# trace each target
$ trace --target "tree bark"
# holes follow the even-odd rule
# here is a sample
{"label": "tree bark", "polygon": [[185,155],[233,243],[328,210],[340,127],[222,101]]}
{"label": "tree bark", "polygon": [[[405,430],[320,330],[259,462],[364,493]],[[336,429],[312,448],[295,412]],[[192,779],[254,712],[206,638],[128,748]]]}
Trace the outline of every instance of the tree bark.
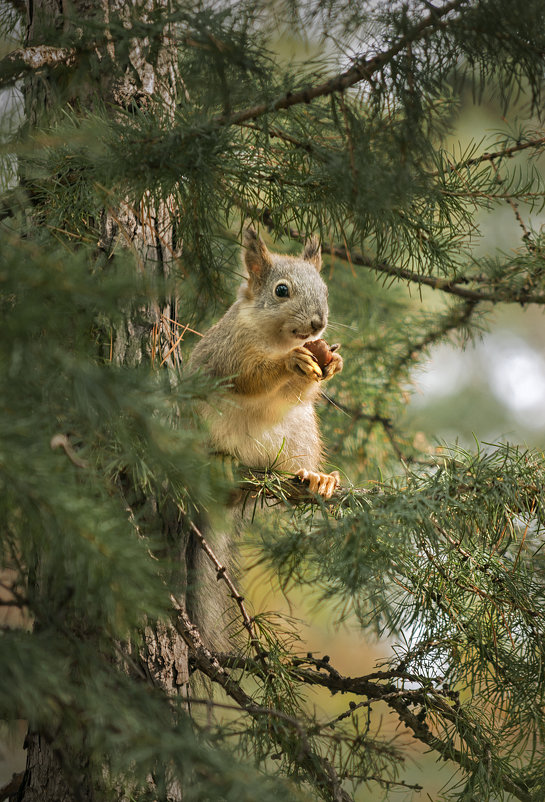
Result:
{"label": "tree bark", "polygon": [[26,739],[27,757],[27,765],[17,795],[9,800],[21,800],[25,802],[73,802],[97,802],[100,798],[97,794],[98,789],[90,787],[86,775],[86,767],[85,760],[81,759],[78,764],[73,763],[69,766],[53,742],[45,738],[42,734],[29,732]]}
{"label": "tree bark", "polygon": [[[65,16],[62,0],[32,0],[28,6],[27,47],[49,44],[50,33],[71,27],[75,17],[82,26],[89,17],[105,26],[106,43],[94,51],[102,67],[99,78],[78,89],[77,97],[63,98],[77,109],[92,109],[97,98],[111,108],[127,110],[159,102],[167,114],[173,115],[176,103],[177,57],[167,28],[159,43],[132,39],[127,66],[121,67],[117,58],[116,43],[108,33],[108,24],[114,16],[128,22],[131,11],[138,7],[141,20],[153,8],[168,6],[168,0],[142,3],[138,0],[74,0],[71,5],[72,17]],[[106,268],[118,245],[131,248],[138,261],[139,268],[155,278],[170,279],[180,253],[169,206],[165,201],[155,202],[146,194],[136,209],[129,202],[103,210],[100,222],[101,237],[96,247]],[[86,780],[84,755],[70,755],[68,763],[55,739],[29,732],[27,739],[27,767],[17,797],[18,802],[97,802],[102,798],[100,790]],[[133,367],[146,361],[168,372],[173,382],[179,365],[177,319],[178,299],[173,296],[139,310],[137,318],[128,318],[113,331],[109,349],[109,358],[116,363]],[[186,645],[176,630],[171,626],[150,627],[145,632],[145,647],[139,658],[150,680],[170,694],[182,694],[188,681],[188,653]],[[55,119],[61,94],[52,77],[47,81],[42,74],[39,79],[28,77],[25,83],[26,124],[30,129],[46,120]],[[172,509],[161,512],[152,498],[146,502],[170,543],[176,538],[181,577],[185,576],[185,538],[178,510],[172,504]],[[173,802],[179,802],[182,790],[173,782],[167,798]]]}

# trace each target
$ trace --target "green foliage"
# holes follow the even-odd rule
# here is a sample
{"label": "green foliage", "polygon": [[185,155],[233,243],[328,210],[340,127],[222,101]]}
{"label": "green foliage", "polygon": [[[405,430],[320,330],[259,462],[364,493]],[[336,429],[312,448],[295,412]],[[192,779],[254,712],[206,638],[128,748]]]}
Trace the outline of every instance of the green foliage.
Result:
{"label": "green foliage", "polygon": [[[85,781],[93,780],[103,799],[116,799],[110,787],[112,780],[133,799],[153,799],[149,787],[149,771],[154,771],[157,793],[166,796],[169,776],[165,771],[165,764],[175,776],[191,778],[184,786],[184,799],[200,800],[215,792],[226,800],[249,800],[254,798],[249,790],[259,783],[262,799],[272,802],[280,791],[289,800],[298,800],[297,792],[281,781],[272,782],[257,774],[248,763],[234,762],[231,754],[198,738],[187,716],[182,713],[177,703],[149,687],[128,678],[124,672],[116,670],[105,662],[98,664],[93,648],[81,638],[60,637],[52,643],[50,634],[23,635],[11,632],[3,635],[0,661],[4,679],[0,699],[5,716],[28,718],[30,727],[51,739],[58,728],[66,733],[64,748],[87,755]],[[60,764],[70,777],[75,771],[68,761],[69,752]],[[25,686],[25,695],[12,692]]]}
{"label": "green foliage", "polygon": [[[16,138],[3,147],[5,192],[0,201],[0,524],[1,606],[19,612],[16,626],[2,625],[0,713],[4,719],[24,718],[63,754],[67,782],[77,788],[79,760],[100,799],[167,799],[178,782],[185,800],[321,799],[349,802],[363,785],[382,795],[418,789],[403,778],[405,751],[371,716],[371,709],[391,711],[420,742],[459,771],[442,799],[543,800],[544,677],[543,455],[504,445],[477,446],[476,453],[418,443],[402,418],[412,371],[431,346],[452,336],[462,345],[482,329],[492,303],[545,304],[544,241],[533,215],[543,209],[543,182],[533,160],[545,150],[545,138],[531,117],[481,142],[453,148],[449,139],[460,108],[461,87],[470,84],[479,99],[498,94],[506,109],[520,97],[538,109],[542,87],[542,2],[354,3],[311,3],[163,4],[128,4],[119,16],[37,20],[33,43],[65,48],[72,54],[61,67],[44,64],[37,75],[24,59],[0,64],[0,87],[22,79],[26,118]],[[249,615],[234,588],[237,655],[211,655],[172,603],[185,590],[189,523],[220,515],[234,483],[211,460],[194,405],[222,388],[180,369],[192,328],[201,328],[229,304],[240,275],[239,232],[249,218],[278,249],[295,252],[312,232],[321,234],[331,295],[331,340],[340,340],[346,368],[332,383],[320,411],[330,463],[352,479],[330,507],[299,499],[291,514],[256,516],[251,535],[259,562],[275,571],[283,588],[301,586],[341,618],[355,613],[362,627],[395,640],[394,658],[368,677],[342,677],[331,658],[303,657],[297,631],[271,614]],[[168,694],[146,662],[150,632],[164,633],[171,624],[189,650],[191,668],[224,690],[216,701]],[[507,254],[474,246],[481,233],[478,213],[509,203],[522,235]],[[292,493],[276,474],[251,484],[255,508]],[[288,64],[274,49],[286,11],[302,49],[296,62]],[[315,687],[351,697],[331,717],[312,711]],[[21,32],[11,9],[0,13],[5,37]],[[320,58],[305,57],[304,34],[320,43]],[[446,298],[423,305],[422,288]],[[173,61],[164,69],[165,35]]]}

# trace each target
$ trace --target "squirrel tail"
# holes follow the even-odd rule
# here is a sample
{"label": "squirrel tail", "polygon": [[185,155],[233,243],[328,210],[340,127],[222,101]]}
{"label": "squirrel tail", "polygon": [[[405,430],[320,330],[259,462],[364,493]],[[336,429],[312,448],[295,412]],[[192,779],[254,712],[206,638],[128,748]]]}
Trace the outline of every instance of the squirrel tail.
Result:
{"label": "squirrel tail", "polygon": [[214,531],[208,519],[201,515],[197,522],[191,523],[186,554],[187,578],[186,607],[189,618],[197,627],[206,646],[213,652],[233,652],[236,645],[236,629],[240,628],[236,606],[225,577],[234,582],[238,574],[238,551],[236,547],[238,529],[236,508],[227,510],[221,527],[222,531]]}

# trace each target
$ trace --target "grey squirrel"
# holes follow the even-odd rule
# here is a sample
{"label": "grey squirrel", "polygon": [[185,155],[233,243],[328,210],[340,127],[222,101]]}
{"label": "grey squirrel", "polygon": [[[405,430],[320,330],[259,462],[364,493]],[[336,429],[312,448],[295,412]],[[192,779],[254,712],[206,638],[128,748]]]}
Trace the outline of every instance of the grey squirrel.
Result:
{"label": "grey squirrel", "polygon": [[[248,275],[239,290],[237,299],[220,320],[207,331],[190,355],[189,372],[199,370],[218,378],[230,378],[229,388],[210,403],[202,404],[199,411],[208,423],[211,448],[215,451],[235,457],[243,465],[256,468],[274,467],[280,471],[293,473],[309,483],[310,489],[328,500],[339,483],[338,472],[322,473],[319,468],[322,457],[322,445],[314,404],[321,392],[321,384],[343,369],[343,359],[320,339],[328,320],[327,288],[320,275],[322,263],[320,245],[315,237],[307,242],[300,257],[271,253],[253,229],[245,230],[243,260]],[[210,602],[217,594],[217,580],[197,547],[189,571],[200,576],[200,581],[188,599],[188,610],[205,633],[206,640],[210,642],[211,629],[215,628],[214,646],[222,642],[218,629],[218,610],[212,611]],[[215,537],[213,548],[224,566],[232,565],[234,532]],[[326,346],[327,364],[318,360],[312,350],[318,341]],[[235,511],[232,529],[238,529],[241,513]],[[204,571],[206,587],[201,584]]]}

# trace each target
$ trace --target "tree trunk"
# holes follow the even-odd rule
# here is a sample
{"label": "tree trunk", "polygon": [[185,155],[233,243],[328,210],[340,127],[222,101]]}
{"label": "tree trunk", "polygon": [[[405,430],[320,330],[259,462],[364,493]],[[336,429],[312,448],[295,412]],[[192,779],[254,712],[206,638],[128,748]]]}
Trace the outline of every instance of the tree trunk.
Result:
{"label": "tree trunk", "polygon": [[[70,20],[64,12],[62,0],[32,0],[29,4],[27,46],[50,43],[48,31],[66,30],[76,18],[82,26],[89,17],[106,26],[106,45],[94,53],[103,68],[97,81],[78,88],[77,97],[65,98],[76,108],[92,108],[96,98],[115,108],[129,110],[151,104],[158,96],[163,110],[172,115],[176,104],[177,68],[176,52],[165,28],[159,46],[143,39],[132,40],[127,66],[122,68],[118,62],[115,42],[108,34],[108,23],[115,16],[127,21],[133,8],[139,7],[140,18],[144,20],[149,9],[168,5],[168,0],[142,3],[138,0],[73,0]],[[104,208],[100,222],[101,238],[97,245],[106,266],[118,244],[129,247],[137,257],[141,269],[154,277],[169,279],[180,252],[172,220],[172,213],[164,201],[156,203],[146,195],[137,208],[127,202],[114,209]],[[27,739],[27,767],[17,798],[18,802],[96,802],[103,797],[98,788],[87,781],[84,755],[65,755],[54,738],[29,732]],[[158,303],[139,310],[138,319],[128,319],[113,332],[109,348],[110,358],[118,364],[134,366],[147,361],[174,375],[178,365],[177,298],[169,297]],[[180,694],[188,682],[188,662],[187,647],[173,627],[147,628],[145,635],[145,651],[139,656],[148,675],[169,693]],[[27,80],[25,87],[26,124],[31,128],[61,112],[58,87],[42,78]],[[160,511],[152,498],[145,502],[151,509],[169,542],[177,542],[181,575],[184,576],[185,540],[178,509]],[[173,782],[167,799],[177,802],[182,798],[178,784]]]}
{"label": "tree trunk", "polygon": [[41,734],[29,732],[26,739],[27,757],[27,765],[18,794],[15,799],[25,802],[96,802],[101,798],[97,793],[98,789],[90,787],[87,781],[85,759],[81,758],[78,763],[69,761],[69,756],[56,749],[54,742],[47,739]]}

